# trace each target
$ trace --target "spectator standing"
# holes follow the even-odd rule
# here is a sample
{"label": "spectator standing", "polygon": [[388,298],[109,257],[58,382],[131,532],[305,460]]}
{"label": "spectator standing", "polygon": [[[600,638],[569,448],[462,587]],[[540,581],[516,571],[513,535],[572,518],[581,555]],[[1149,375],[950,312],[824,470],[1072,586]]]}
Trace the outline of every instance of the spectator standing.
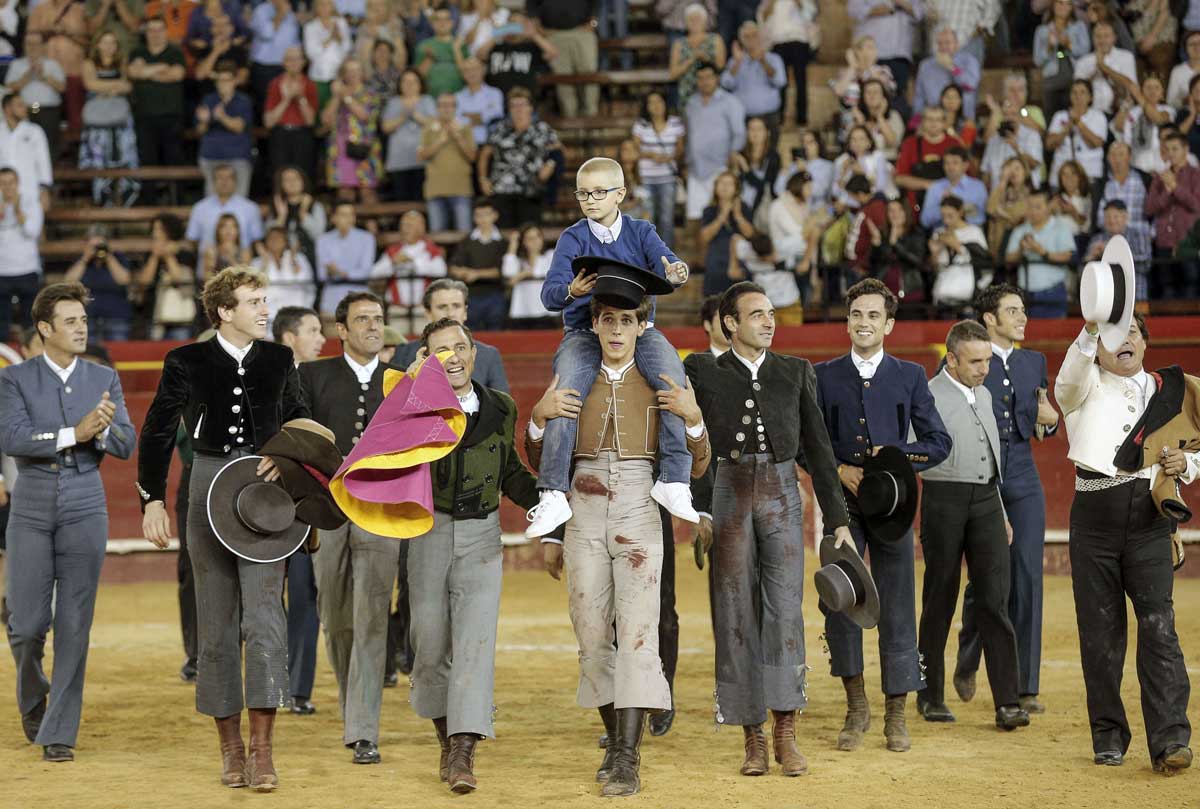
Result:
{"label": "spectator standing", "polygon": [[769,51],[757,23],[752,20],[741,24],[737,39],[732,46],[732,55],[721,77],[721,86],[739,99],[747,117],[760,117],[773,130],[777,130],[782,120],[782,105],[780,91],[787,86],[787,71],[780,56]]}
{"label": "spectator standing", "polygon": [[1079,164],[1074,161],[1068,161],[1062,165],[1053,187],[1057,189],[1057,194],[1050,199],[1051,214],[1063,218],[1075,239],[1080,252],[1087,244],[1087,235],[1093,230],[1091,221],[1093,205],[1090,189],[1091,184]]}
{"label": "spectator standing", "polygon": [[83,82],[83,65],[86,57],[85,44],[90,41],[88,24],[83,5],[75,0],[44,0],[38,6],[30,9],[26,30],[42,33],[46,44],[45,55],[60,65],[66,77],[64,104],[69,130],[78,131],[81,125],[81,111],[85,98],[85,88]]}
{"label": "spectator standing", "polygon": [[742,199],[750,209],[752,221],[765,223],[768,208],[773,198],[773,189],[780,170],[780,161],[778,152],[773,145],[770,132],[762,118],[752,117],[747,122],[745,147],[734,156],[734,165],[739,174],[742,190]]}
{"label": "spectator standing", "polygon": [[977,268],[982,256],[989,255],[983,231],[977,226],[966,222],[962,215],[962,201],[952,195],[942,198],[940,219],[944,223],[931,235],[929,249],[934,271],[932,298],[940,317],[958,317],[973,300],[977,290],[986,287],[990,282],[990,277],[982,277]]}
{"label": "spectator standing", "polygon": [[331,84],[331,97],[322,113],[322,123],[331,131],[326,143],[326,173],[327,185],[336,188],[338,199],[353,201],[357,198],[365,203],[374,203],[378,197],[376,189],[383,169],[382,144],[378,134],[381,100],[366,87],[363,65],[355,58],[349,56],[342,64],[338,79]]}
{"label": "spectator standing", "polygon": [[386,170],[389,177],[392,199],[399,201],[418,201],[422,199],[425,171],[418,153],[423,128],[437,115],[436,103],[425,91],[421,74],[414,68],[408,68],[402,73],[399,85],[399,94],[389,99],[384,109],[380,126],[381,132],[388,137]]}
{"label": "spectator standing", "polygon": [[[482,46],[494,38],[494,32],[509,22],[510,12],[508,8],[498,6],[496,0],[470,0],[463,4],[463,13],[459,21],[458,29],[471,57],[475,57]],[[623,0],[622,9],[627,12],[627,0]]]}
{"label": "spectator standing", "polygon": [[290,245],[287,231],[283,226],[275,225],[268,228],[262,243],[256,245],[258,254],[251,265],[266,274],[272,290],[269,303],[272,320],[282,307],[293,306],[311,308],[316,300],[316,290],[313,269],[303,253],[295,251]]}
{"label": "spectator standing", "polygon": [[1042,72],[1042,106],[1048,116],[1068,107],[1075,62],[1091,51],[1091,38],[1084,22],[1075,18],[1073,0],[1052,0],[1044,22],[1036,28],[1033,49],[1033,62]]}
{"label": "spectator standing", "polygon": [[981,62],[966,48],[959,49],[955,31],[950,26],[944,26],[936,33],[936,49],[934,54],[921,61],[917,74],[914,107],[920,110],[940,100],[944,89],[951,84],[958,87],[962,94],[962,110],[966,119],[974,121],[976,94],[982,74]]}
{"label": "spectator standing", "polygon": [[17,169],[4,167],[0,169],[0,339],[8,339],[13,315],[13,301],[19,310],[17,324],[27,330],[32,324],[30,309],[41,284],[42,268],[38,244],[42,233],[43,213],[36,196],[23,195]]}
{"label": "spectator standing", "polygon": [[196,256],[182,240],[184,233],[183,223],[174,215],[163,213],[155,217],[151,229],[151,249],[138,275],[137,285],[142,291],[141,305],[149,315],[154,327],[149,336],[153,339],[182,340],[191,337],[193,324],[196,319],[195,276]]}
{"label": "spectator standing", "polygon": [[1149,174],[1154,174],[1166,169],[1160,138],[1160,129],[1175,124],[1176,110],[1163,102],[1163,82],[1156,74],[1148,73],[1143,80],[1140,91],[1136,96],[1137,106],[1122,104],[1112,122],[1112,131],[1117,138],[1129,143],[1133,151],[1133,165],[1139,170]]}
{"label": "spectator standing", "polygon": [[251,13],[250,28],[253,37],[249,52],[250,63],[250,84],[256,104],[256,111],[261,115],[271,82],[284,72],[284,58],[289,49],[301,45],[301,31],[299,22],[288,0],[269,0],[258,4]]}
{"label": "spectator standing", "polygon": [[729,274],[730,278],[751,281],[763,288],[775,312],[775,324],[783,326],[797,326],[803,324],[803,308],[796,272],[787,267],[775,250],[771,237],[765,233],[757,232],[748,240],[737,235],[732,238]]}
{"label": "spectator standing", "polygon": [[313,0],[313,17],[303,26],[303,37],[304,51],[309,63],[308,76],[317,84],[318,96],[318,108],[322,109],[329,98],[330,83],[334,80],[343,61],[352,49],[352,42],[348,25],[342,17],[336,15],[333,0]]}
{"label": "spectator standing", "polygon": [[1009,233],[1025,218],[1027,193],[1034,187],[1026,164],[1018,158],[1012,157],[1007,160],[1000,169],[988,198],[987,209],[987,240],[993,251],[993,257],[1002,261],[1004,247],[1007,243]]}
{"label": "spectator standing", "polygon": [[145,16],[146,20],[160,17],[165,21],[167,28],[167,35],[168,41],[177,46],[187,55],[187,32],[192,14],[200,5],[193,0],[149,0],[145,7]]}
{"label": "spectator standing", "polygon": [[963,145],[959,139],[946,133],[946,112],[940,107],[926,107],[922,114],[920,127],[917,132],[905,139],[902,144],[895,172],[895,185],[907,193],[911,204],[916,210],[918,194],[923,195],[933,183],[945,176],[942,157],[949,148]]}
{"label": "spectator standing", "polygon": [[817,266],[821,233],[828,224],[829,214],[811,204],[812,178],[805,172],[795,174],[789,179],[784,193],[770,204],[767,230],[777,258],[786,269],[794,274],[801,302],[807,304],[812,294],[812,284]]}
{"label": "spectator standing", "polygon": [[985,146],[980,168],[984,178],[994,188],[1004,167],[1012,159],[1017,159],[1024,165],[1026,174],[1032,178],[1035,185],[1039,183],[1044,170],[1044,152],[1041,131],[1027,108],[1014,104],[1006,94],[1004,101],[999,103],[989,94],[984,102],[990,111],[984,131]]}
{"label": "spectator standing", "polygon": [[29,117],[31,121],[41,127],[46,135],[50,156],[58,157],[59,132],[62,121],[63,93],[66,88],[66,75],[61,65],[47,54],[46,37],[41,31],[27,29],[23,39],[24,55],[12,61],[5,76],[6,87],[10,93],[19,93],[28,106],[37,111]]}
{"label": "spectator standing", "polygon": [[288,239],[288,247],[292,252],[304,255],[311,267],[315,260],[315,243],[326,230],[327,216],[322,203],[314,198],[308,183],[307,175],[295,166],[285,166],[276,171],[268,227],[283,227]]}
{"label": "spectator standing", "polygon": [[878,228],[882,228],[886,221],[887,197],[873,190],[865,176],[856,174],[846,184],[846,191],[850,201],[849,222],[845,237],[844,258],[848,264],[841,267],[845,286],[850,286],[866,277],[872,271],[869,262],[872,243],[868,223],[872,223]]}
{"label": "spectator standing", "polygon": [[203,273],[201,280],[205,283],[220,271],[232,266],[242,266],[250,263],[252,254],[251,250],[244,246],[245,240],[242,235],[237,217],[229,213],[219,216],[212,241],[203,249],[202,256]]}
{"label": "spectator standing", "polygon": [[625,184],[626,194],[621,204],[622,213],[632,218],[651,220],[650,191],[643,183],[638,170],[641,155],[637,141],[631,138],[626,138],[618,144],[616,161],[620,165]]}
{"label": "spectator standing", "polygon": [[509,289],[510,301],[508,316],[511,325],[554,318],[555,314],[546,309],[540,300],[541,287],[550,267],[554,253],[553,249],[547,249],[540,224],[527,223],[512,234],[501,265],[502,275]]}
{"label": "spectator standing", "polygon": [[[213,192],[193,205],[191,210],[184,238],[196,244],[200,255],[212,243],[220,217],[227,213],[232,214],[238,221],[242,247],[246,248],[262,237],[263,231],[261,213],[257,205],[238,192],[237,175],[233,167],[228,165],[218,165],[213,170]],[[202,269],[198,265],[197,274]]]}
{"label": "spectator standing", "polygon": [[856,44],[869,37],[877,49],[877,57],[881,66],[887,68],[894,82],[893,90],[902,100],[907,90],[908,81],[912,74],[914,47],[914,30],[917,23],[923,20],[925,13],[925,4],[920,0],[849,0],[847,7],[848,13],[856,22],[852,39]]}
{"label": "spectator standing", "polygon": [[718,0],[717,7],[717,30],[723,40],[727,45],[732,46],[737,37],[740,28],[745,22],[754,20],[757,8],[759,4],[758,0]]}
{"label": "spectator standing", "polygon": [[[1185,39],[1186,60],[1176,65],[1170,72],[1166,96],[1166,103],[1177,109],[1182,108],[1186,103],[1192,78],[1200,72],[1200,30],[1187,32]],[[1200,4],[1196,5],[1200,11]]]}
{"label": "spectator standing", "polygon": [[336,204],[332,218],[334,227],[318,239],[316,248],[317,258],[316,277],[321,286],[319,311],[324,315],[333,313],[341,299],[351,292],[364,290],[370,279],[375,258],[376,244],[374,236],[366,230],[356,227],[356,210],[352,202],[343,201]]}
{"label": "spectator standing", "polygon": [[1074,66],[1074,78],[1090,81],[1093,95],[1092,106],[1109,117],[1113,114],[1119,102],[1133,97],[1137,94],[1138,78],[1135,58],[1132,52],[1116,46],[1116,35],[1111,23],[1103,22],[1095,24],[1092,33],[1094,51],[1078,59]]}
{"label": "spectator standing", "polygon": [[1060,166],[1069,160],[1076,160],[1092,180],[1099,180],[1103,171],[1104,144],[1108,129],[1108,121],[1104,113],[1092,105],[1092,85],[1084,79],[1077,79],[1072,83],[1069,108],[1054,113],[1047,131],[1045,148],[1053,152],[1049,175],[1052,180],[1057,177]]}
{"label": "spectator standing", "polygon": [[688,102],[685,114],[687,132],[705,133],[704,137],[694,136],[687,141],[688,180],[687,185],[687,219],[694,220],[700,217],[714,195],[714,180],[735,160],[734,155],[744,147],[746,138],[744,107],[735,96],[718,87],[717,68],[710,62],[697,67],[697,91]]}
{"label": "spectator standing", "polygon": [[1025,221],[1010,234],[1006,252],[1006,263],[1017,268],[1019,283],[1026,291],[1029,317],[1065,318],[1068,297],[1067,284],[1070,262],[1075,246],[1070,226],[1059,217],[1052,216],[1049,201],[1049,192],[1044,188],[1031,191],[1027,197]]}
{"label": "spectator standing", "polygon": [[537,76],[550,72],[549,63],[557,57],[557,50],[524,12],[514,10],[510,16],[510,32],[485,42],[476,53],[476,57],[485,62],[487,67],[486,73],[489,84],[497,88],[505,98],[512,89],[519,86],[534,94],[539,91]]}
{"label": "spectator standing", "polygon": [[[598,68],[598,41],[594,16],[595,0],[528,0],[526,7],[529,17],[538,22],[557,52],[550,64],[555,74],[562,75],[594,73]],[[592,83],[581,87],[563,84],[556,87],[560,115],[571,118],[581,114],[585,117],[596,117],[599,112],[599,87]]]}
{"label": "spectator standing", "polygon": [[[425,215],[419,209],[405,212],[400,221],[400,241],[389,246],[374,264],[371,270],[371,277],[375,279],[387,278],[388,300],[393,304],[409,308],[409,332],[418,331],[413,320],[413,309],[420,305],[428,279],[446,277],[447,269],[444,253],[440,246],[428,238]],[[455,280],[446,283],[460,283]]]}
{"label": "spectator standing", "polygon": [[91,292],[91,301],[87,308],[89,338],[95,341],[126,341],[130,334],[132,311],[129,300],[129,287],[132,277],[123,257],[109,249],[106,234],[99,232],[89,236],[82,256],[67,269],[63,280],[68,283],[81,282]]}
{"label": "spectator standing", "polygon": [[233,167],[237,180],[237,194],[248,198],[253,170],[252,135],[254,116],[252,100],[237,89],[237,67],[232,62],[221,62],[215,69],[216,91],[205,96],[196,110],[197,130],[200,134],[199,165],[205,177],[207,195],[214,193],[214,171],[217,166]]}
{"label": "spectator standing", "polygon": [[473,191],[472,173],[477,152],[470,125],[458,117],[455,95],[443,94],[437,101],[437,117],[426,124],[422,131],[417,157],[425,164],[424,196],[430,229],[435,233],[450,230],[466,233],[471,227],[471,199]]}
{"label": "spectator standing", "polygon": [[264,109],[263,122],[269,133],[269,159],[271,168],[275,173],[285,166],[297,166],[308,176],[315,170],[316,140],[314,128],[318,111],[318,89],[316,83],[304,73],[304,55],[301,47],[293,46],[286,51],[283,58],[284,73],[272,80],[268,88]]}
{"label": "spectator standing", "polygon": [[501,275],[501,265],[506,252],[504,238],[497,227],[498,213],[490,200],[482,199],[475,203],[473,214],[474,228],[467,237],[458,244],[451,258],[448,275],[467,284],[471,303],[467,324],[472,330],[489,331],[502,329],[508,307]]}
{"label": "spectator standing", "polygon": [[822,156],[820,142],[813,131],[805,129],[798,132],[800,147],[794,147],[791,152],[792,162],[782,169],[776,181],[775,192],[776,197],[782,196],[787,183],[794,174],[804,172],[810,176],[812,183],[812,192],[808,202],[815,206],[826,207],[831,203],[835,174],[833,163]]}
{"label": "spectator standing", "polygon": [[895,189],[893,182],[892,165],[877,148],[869,130],[864,126],[859,125],[852,128],[848,137],[846,151],[833,162],[834,178],[833,199],[846,207],[857,208],[847,191],[847,185],[854,176],[862,176],[868,181],[870,195],[880,194],[891,195]]}
{"label": "spectator standing", "polygon": [[676,82],[675,87],[679,109],[685,110],[697,86],[697,73],[703,64],[712,65],[718,73],[725,68],[727,57],[725,41],[717,34],[709,31],[710,12],[700,3],[690,3],[684,11],[685,33],[672,44],[668,73],[671,81]]}
{"label": "spectator standing", "polygon": [[408,64],[408,52],[405,36],[405,27],[394,3],[389,0],[367,0],[365,7],[366,16],[359,25],[355,34],[354,52],[359,60],[365,64],[371,64],[373,55],[379,42],[388,42],[391,46],[392,65],[398,71],[403,70]]}
{"label": "spectator standing", "polygon": [[84,10],[88,21],[90,33],[94,37],[103,32],[111,32],[116,36],[121,52],[128,55],[138,43],[138,35],[145,10],[145,0],[84,0]]}
{"label": "spectator standing", "polygon": [[1143,71],[1151,71],[1161,77],[1166,77],[1177,60],[1177,45],[1179,37],[1179,21],[1170,3],[1162,0],[1126,0],[1114,9],[1128,25],[1130,33],[1136,45],[1136,52]]}
{"label": "spectator standing", "polygon": [[903,93],[897,91],[897,86],[889,68],[877,62],[878,53],[874,40],[868,35],[855,40],[852,47],[845,53],[846,65],[830,84],[841,105],[840,130],[847,131],[854,121],[853,111],[858,107],[862,99],[863,85],[873,80],[882,84],[888,96],[902,112],[907,110],[907,103]]}
{"label": "spectator standing", "polygon": [[[1145,213],[1152,219],[1155,233],[1155,259],[1168,260],[1174,257],[1175,249],[1200,217],[1200,169],[1190,164],[1187,139],[1176,131],[1164,136],[1164,152],[1169,167],[1153,177],[1145,202]],[[1152,293],[1157,292],[1159,297],[1170,299],[1195,298],[1200,291],[1200,264],[1192,260],[1166,261],[1156,264],[1151,274]]]}
{"label": "spectator standing", "polygon": [[967,174],[970,157],[965,147],[955,146],[947,150],[943,156],[944,178],[936,181],[926,190],[920,214],[920,224],[927,230],[933,230],[942,224],[940,213],[940,202],[946,195],[954,195],[962,201],[962,216],[968,223],[982,227],[985,222],[988,192],[983,182]]}
{"label": "spectator standing", "polygon": [[[183,134],[185,59],[181,49],[168,41],[166,21],[159,16],[147,20],[145,24],[145,42],[131,53],[129,75],[133,82],[132,98],[138,150],[140,164],[144,166],[179,165],[183,163]],[[158,194],[147,193],[152,199]]]}
{"label": "spectator standing", "polygon": [[649,192],[650,220],[654,223],[659,236],[669,248],[674,244],[674,225],[678,186],[681,180],[679,167],[684,155],[686,129],[680,117],[670,114],[666,96],[659,91],[652,91],[645,96],[641,115],[632,128],[632,136],[637,142],[639,151],[638,174],[640,181]]}
{"label": "spectator standing", "polygon": [[[795,123],[802,127],[807,125],[807,65],[814,57],[821,41],[821,30],[817,22],[817,0],[765,0],[759,7],[757,18],[762,33],[772,50],[792,72],[794,85],[796,89],[795,108]],[[786,100],[787,80],[780,89],[780,113],[784,112]]]}
{"label": "spectator standing", "polygon": [[44,210],[49,209],[53,182],[51,153],[45,132],[38,126],[29,121],[28,105],[21,94],[11,93],[4,97],[2,103],[3,119],[0,128],[0,166],[21,167],[22,193],[38,198]]}
{"label": "spectator standing", "polygon": [[864,125],[871,134],[875,146],[890,162],[898,158],[899,148],[906,130],[902,116],[892,107],[883,84],[879,80],[872,79],[862,83],[862,97],[859,106],[851,111],[850,119],[857,125]]}
{"label": "spectator standing", "polygon": [[1186,8],[1180,20],[1180,22],[1185,40],[1193,33],[1200,32],[1200,0],[1187,0]]}
{"label": "spectator standing", "polygon": [[211,43],[200,60],[195,65],[194,74],[198,96],[202,98],[215,91],[216,87],[215,75],[218,64],[225,62],[234,65],[235,87],[249,89],[249,51],[245,44],[246,38],[239,38],[233,18],[221,11],[211,20]]}
{"label": "spectator standing", "polygon": [[718,5],[717,0],[655,0],[653,8],[655,15],[660,22],[667,39],[669,51],[673,50],[675,42],[685,37],[687,33],[686,15],[693,4],[698,6],[706,13],[706,26],[709,19],[715,19]]}
{"label": "spectator standing", "polygon": [[367,79],[366,83],[370,91],[380,99],[385,100],[389,98],[396,92],[403,69],[395,65],[395,49],[391,42],[384,40],[379,40],[375,44],[367,60],[361,62],[366,68]]}
{"label": "spectator standing", "polygon": [[435,8],[431,17],[434,32],[434,36],[419,42],[412,63],[424,80],[430,94],[436,96],[444,92],[456,93],[464,84],[461,67],[468,54],[467,46],[454,33],[454,18],[448,6],[442,5]]}
{"label": "spectator standing", "polygon": [[878,227],[869,219],[866,224],[871,239],[870,262],[875,277],[882,281],[899,298],[902,312],[908,307],[925,302],[928,298],[928,244],[925,232],[913,219],[911,209],[902,199],[888,200],[884,227]]}
{"label": "spectator standing", "polygon": [[493,122],[503,119],[505,109],[504,96],[499,89],[484,83],[484,65],[477,58],[472,57],[463,62],[462,72],[466,85],[455,94],[458,116],[469,122],[472,128],[472,136],[476,145],[481,146],[486,143],[488,130]]}
{"label": "spectator standing", "polygon": [[[1135,292],[1137,300],[1148,301],[1151,295],[1149,279],[1152,248],[1148,233],[1138,233],[1130,229],[1128,209],[1120,199],[1112,199],[1104,204],[1102,210],[1102,227],[1091,239],[1083,256],[1082,261],[1100,261],[1107,243],[1115,236],[1123,236],[1128,240],[1134,261],[1135,277]],[[1200,259],[1193,230],[1177,247],[1177,255],[1181,258]]]}
{"label": "spectator standing", "polygon": [[[985,59],[986,38],[992,36],[1001,11],[1002,0],[925,0],[926,9],[925,22],[931,41],[935,40],[940,29],[948,27],[954,32],[957,45],[974,57],[977,64],[982,65]],[[931,51],[936,46],[931,42]]]}
{"label": "spectator standing", "polygon": [[[1104,210],[1110,201],[1119,200],[1124,204],[1127,217],[1127,229],[1129,241],[1136,255],[1139,248],[1133,246],[1144,244],[1147,263],[1151,252],[1152,228],[1145,211],[1145,203],[1150,181],[1146,176],[1131,168],[1132,151],[1129,145],[1121,141],[1114,141],[1108,148],[1107,158],[1108,172],[1097,201],[1098,210]],[[1145,301],[1147,296],[1140,296]]]}
{"label": "spectator standing", "polygon": [[543,120],[534,120],[532,97],[523,87],[511,90],[508,97],[508,118],[494,125],[480,154],[477,169],[480,190],[491,197],[499,213],[501,227],[515,227],[524,222],[540,222],[543,204],[543,189],[555,172],[554,153],[562,154],[557,133]]}
{"label": "spectator standing", "polygon": [[1189,92],[1182,106],[1177,115],[1176,122],[1178,129],[1187,138],[1191,152],[1200,160],[1200,129],[1197,125],[1197,117],[1200,112],[1200,77],[1193,77],[1189,87]]}
{"label": "spectator standing", "polygon": [[736,175],[729,171],[722,171],[713,179],[711,202],[703,209],[699,234],[700,247],[705,251],[704,296],[722,293],[734,282],[727,274],[730,261],[731,240],[735,234],[748,239],[755,233],[750,210],[742,200],[740,184]]}
{"label": "spectator standing", "polygon": [[977,130],[974,120],[965,116],[963,106],[963,94],[960,88],[953,84],[948,84],[942,91],[939,101],[939,105],[946,113],[948,134],[958,138],[968,149],[974,144],[977,134]]}
{"label": "spectator standing", "polygon": [[[84,66],[84,83],[89,95],[82,113],[84,128],[81,134],[78,164],[80,168],[137,168],[139,164],[129,96],[133,87],[128,79],[125,58],[115,34],[109,30],[99,35]],[[113,179],[102,178],[93,180],[93,200],[96,204],[122,206],[134,204],[140,189],[140,182],[130,178]]]}

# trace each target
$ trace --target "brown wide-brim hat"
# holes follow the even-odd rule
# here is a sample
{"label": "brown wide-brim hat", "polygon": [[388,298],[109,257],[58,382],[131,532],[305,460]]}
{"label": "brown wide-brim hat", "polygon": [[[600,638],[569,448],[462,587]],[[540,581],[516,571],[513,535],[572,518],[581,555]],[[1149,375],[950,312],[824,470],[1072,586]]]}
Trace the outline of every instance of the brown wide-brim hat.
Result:
{"label": "brown wide-brim hat", "polygon": [[255,473],[262,456],[251,455],[232,460],[217,472],[209,488],[206,506],[210,526],[220,542],[235,555],[253,562],[268,563],[279,561],[295,553],[305,541],[311,530],[309,525],[297,519],[295,502],[280,480],[266,482]]}
{"label": "brown wide-brim hat", "polygon": [[297,519],[319,530],[335,530],[345,524],[347,517],[335,501],[329,490],[329,481],[335,475],[343,460],[334,442],[334,433],[312,419],[295,419],[284,424],[279,432],[263,445],[261,453],[274,461],[280,473],[282,486],[292,497],[296,507]]}
{"label": "brown wide-brim hat", "polygon": [[840,612],[864,629],[870,629],[878,624],[880,613],[880,603],[877,589],[870,572],[852,543],[846,542],[838,549],[835,536],[827,535],[822,540],[819,551],[821,566],[814,575],[816,587],[821,600],[832,612]]}

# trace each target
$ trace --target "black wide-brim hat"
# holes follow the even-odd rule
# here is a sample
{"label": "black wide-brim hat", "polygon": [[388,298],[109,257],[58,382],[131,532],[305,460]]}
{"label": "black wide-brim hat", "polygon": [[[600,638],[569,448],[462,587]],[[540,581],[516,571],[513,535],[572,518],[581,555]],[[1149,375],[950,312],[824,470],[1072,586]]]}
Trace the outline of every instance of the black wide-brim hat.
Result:
{"label": "black wide-brim hat", "polygon": [[813,576],[820,599],[830,611],[843,613],[851,620],[864,629],[874,628],[878,624],[880,612],[879,596],[873,578],[851,542],[844,543],[840,549],[836,547],[836,537],[829,535],[823,538],[820,547],[820,558],[821,566]]}
{"label": "black wide-brim hat", "polygon": [[607,305],[624,310],[637,309],[646,295],[666,295],[674,291],[672,284],[665,278],[643,268],[600,256],[579,256],[572,261],[572,269],[578,274],[597,274],[597,282],[591,293],[594,298]]}
{"label": "black wide-brim hat", "polygon": [[334,499],[329,489],[329,482],[336,474],[344,459],[332,439],[332,433],[315,422],[299,419],[284,424],[280,431],[262,446],[261,454],[271,458],[280,472],[282,488],[291,495],[296,507],[296,516],[300,521],[320,530],[334,530],[347,523],[347,517]]}
{"label": "black wide-brim hat", "polygon": [[877,453],[866,458],[863,465],[863,478],[858,488],[857,499],[859,508],[874,537],[886,542],[896,541],[904,537],[911,528],[916,514],[918,499],[918,488],[916,474],[905,452],[896,446],[882,446]]}
{"label": "black wide-brim hat", "polygon": [[268,483],[255,473],[264,456],[251,455],[235,459],[218,471],[210,486],[207,499],[207,513],[210,526],[220,542],[235,555],[253,562],[268,563],[282,560],[297,551],[307,538],[311,530],[309,525],[297,519],[295,502],[279,480]]}

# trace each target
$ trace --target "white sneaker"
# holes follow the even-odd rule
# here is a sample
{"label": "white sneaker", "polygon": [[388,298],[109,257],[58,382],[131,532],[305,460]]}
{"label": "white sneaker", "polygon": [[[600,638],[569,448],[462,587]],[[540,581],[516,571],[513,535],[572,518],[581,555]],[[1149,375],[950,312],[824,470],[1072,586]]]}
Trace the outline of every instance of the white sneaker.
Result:
{"label": "white sneaker", "polygon": [[699,515],[692,506],[692,496],[690,488],[687,484],[679,482],[669,483],[658,481],[654,485],[650,493],[651,497],[673,515],[685,521],[698,524],[700,519]]}
{"label": "white sneaker", "polygon": [[528,538],[534,539],[548,535],[556,528],[569,520],[573,514],[564,492],[546,489],[541,491],[540,498],[538,505],[528,511],[527,516],[531,523],[525,533]]}

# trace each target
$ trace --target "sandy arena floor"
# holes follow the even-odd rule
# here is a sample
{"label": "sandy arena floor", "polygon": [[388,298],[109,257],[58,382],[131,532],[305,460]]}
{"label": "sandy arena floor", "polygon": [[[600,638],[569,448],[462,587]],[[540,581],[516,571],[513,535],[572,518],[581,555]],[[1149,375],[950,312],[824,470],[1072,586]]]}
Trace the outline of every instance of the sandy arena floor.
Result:
{"label": "sandy arena floor", "polygon": [[[212,721],[195,713],[192,689],[176,678],[181,656],[173,585],[113,585],[102,588],[93,633],[83,723],[74,764],[42,763],[41,750],[26,744],[10,696],[14,691],[11,657],[0,654],[0,694],[6,695],[0,721],[0,808],[216,807],[267,804],[290,807],[415,807],[475,804],[502,807],[571,807],[597,805],[598,717],[573,705],[578,666],[562,586],[543,573],[523,571],[506,575],[500,629],[496,696],[498,740],[481,744],[477,758],[478,792],[467,797],[452,796],[437,779],[437,748],[433,730],[407,705],[407,685],[385,692],[381,766],[354,766],[341,742],[334,677],[323,661],[318,670],[315,717],[279,716],[275,760],[282,786],[273,796],[220,787],[220,761]],[[853,754],[833,749],[844,712],[843,691],[829,673],[811,575],[805,600],[810,673],[810,707],[799,721],[800,745],[811,763],[808,776],[787,780],[774,768],[768,777],[739,777],[742,735],[739,728],[713,729],[712,647],[705,582],[690,560],[690,548],[679,549],[681,651],[677,691],[679,714],[670,735],[643,744],[643,792],[628,803],[659,807],[738,806],[883,808],[947,806],[984,807],[1200,807],[1200,771],[1167,780],[1152,773],[1141,724],[1132,643],[1125,673],[1126,706],[1135,727],[1132,748],[1122,768],[1095,767],[1091,759],[1070,583],[1066,577],[1047,578],[1042,697],[1050,710],[1029,728],[1008,734],[995,730],[985,674],[980,672],[980,695],[969,705],[951,702],[958,724],[934,725],[920,721],[910,698],[911,753],[895,754],[884,749],[874,632],[868,634],[868,682],[874,719],[865,748]],[[1194,676],[1200,641],[1200,579],[1178,579],[1179,632]]]}

